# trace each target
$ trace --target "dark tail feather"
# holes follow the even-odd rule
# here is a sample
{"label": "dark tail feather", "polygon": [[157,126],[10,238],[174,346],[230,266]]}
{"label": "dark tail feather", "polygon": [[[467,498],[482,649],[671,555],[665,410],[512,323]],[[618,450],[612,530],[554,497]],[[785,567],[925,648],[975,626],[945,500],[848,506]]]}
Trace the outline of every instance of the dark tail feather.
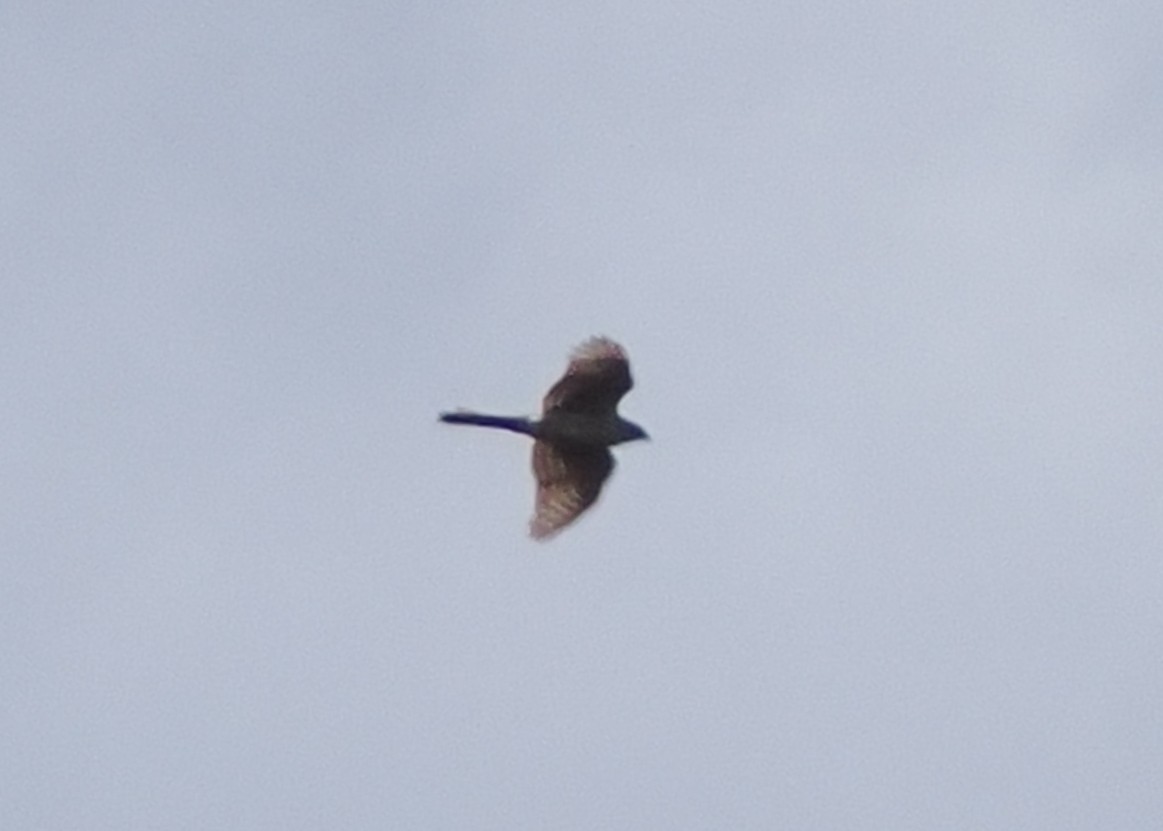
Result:
{"label": "dark tail feather", "polygon": [[507,430],[527,435],[532,435],[532,425],[527,418],[495,416],[487,415],[464,411],[457,412],[446,413],[440,414],[440,420],[445,423],[454,424],[462,424],[496,428]]}

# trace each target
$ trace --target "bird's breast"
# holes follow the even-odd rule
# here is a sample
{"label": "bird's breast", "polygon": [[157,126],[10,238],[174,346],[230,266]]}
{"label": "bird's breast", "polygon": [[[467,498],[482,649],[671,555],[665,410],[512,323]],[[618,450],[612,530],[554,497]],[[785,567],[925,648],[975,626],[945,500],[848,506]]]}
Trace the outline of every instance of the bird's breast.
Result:
{"label": "bird's breast", "polygon": [[556,444],[573,445],[586,448],[608,447],[618,441],[617,421],[587,414],[554,410],[544,416],[538,425],[537,437]]}

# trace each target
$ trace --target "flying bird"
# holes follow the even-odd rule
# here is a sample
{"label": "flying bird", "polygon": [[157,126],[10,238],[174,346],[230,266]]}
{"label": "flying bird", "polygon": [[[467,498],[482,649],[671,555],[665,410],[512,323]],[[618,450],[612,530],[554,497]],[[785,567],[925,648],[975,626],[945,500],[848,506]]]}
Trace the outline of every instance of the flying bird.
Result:
{"label": "flying bird", "polygon": [[530,524],[530,535],[537,539],[544,539],[556,534],[575,520],[596,501],[604,483],[614,469],[614,459],[608,448],[614,445],[649,437],[640,426],[620,417],[617,412],[618,401],[632,388],[628,357],[621,346],[606,337],[594,337],[577,347],[572,353],[565,373],[544,396],[541,419],[486,415],[463,410],[439,415],[442,422],[498,428],[530,436],[534,439],[532,465],[537,484],[535,512]]}

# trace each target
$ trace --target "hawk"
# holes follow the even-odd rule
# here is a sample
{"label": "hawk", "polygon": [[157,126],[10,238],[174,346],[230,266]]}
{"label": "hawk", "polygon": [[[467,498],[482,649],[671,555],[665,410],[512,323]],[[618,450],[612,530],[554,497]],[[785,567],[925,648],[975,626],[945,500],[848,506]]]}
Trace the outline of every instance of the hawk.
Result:
{"label": "hawk", "polygon": [[532,465],[537,484],[535,513],[530,523],[530,535],[537,539],[544,539],[556,534],[575,520],[596,501],[604,483],[614,469],[614,459],[608,448],[614,445],[649,437],[640,426],[620,417],[617,412],[618,401],[632,388],[628,357],[621,346],[606,337],[594,337],[577,347],[572,353],[565,373],[544,396],[541,419],[485,415],[464,410],[440,414],[440,421],[451,424],[463,424],[497,428],[528,435],[534,439]]}

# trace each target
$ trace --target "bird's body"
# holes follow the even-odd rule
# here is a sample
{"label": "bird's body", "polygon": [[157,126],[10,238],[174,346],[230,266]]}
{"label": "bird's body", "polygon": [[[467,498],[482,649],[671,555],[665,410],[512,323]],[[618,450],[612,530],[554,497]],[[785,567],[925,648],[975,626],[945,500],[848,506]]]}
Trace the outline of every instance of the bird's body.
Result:
{"label": "bird's body", "polygon": [[565,374],[544,397],[542,419],[487,415],[466,411],[441,414],[441,420],[446,423],[493,427],[534,437],[533,467],[538,483],[536,512],[530,526],[532,535],[538,539],[550,536],[568,525],[596,501],[605,480],[613,470],[614,461],[608,447],[648,436],[642,428],[618,416],[617,403],[632,386],[627,356],[620,346],[607,338],[592,338],[575,350]]}

